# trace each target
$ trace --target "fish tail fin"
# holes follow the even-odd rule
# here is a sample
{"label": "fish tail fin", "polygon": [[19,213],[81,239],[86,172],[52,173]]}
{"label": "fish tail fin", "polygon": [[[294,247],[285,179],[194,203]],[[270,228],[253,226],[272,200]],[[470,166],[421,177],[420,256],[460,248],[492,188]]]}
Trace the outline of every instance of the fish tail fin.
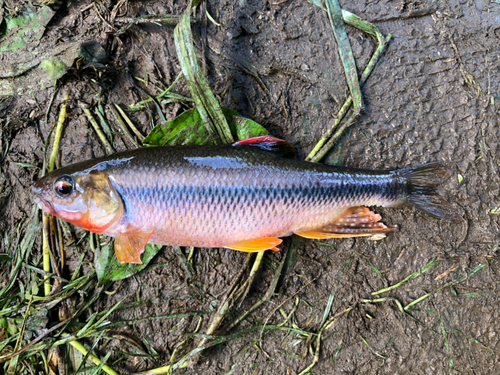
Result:
{"label": "fish tail fin", "polygon": [[437,218],[455,221],[460,221],[461,217],[453,208],[449,202],[436,191],[436,188],[452,176],[454,169],[452,166],[443,163],[435,162],[412,168],[407,168],[396,171],[398,174],[405,178],[407,185],[407,199],[409,203],[413,205],[418,209],[431,215]]}

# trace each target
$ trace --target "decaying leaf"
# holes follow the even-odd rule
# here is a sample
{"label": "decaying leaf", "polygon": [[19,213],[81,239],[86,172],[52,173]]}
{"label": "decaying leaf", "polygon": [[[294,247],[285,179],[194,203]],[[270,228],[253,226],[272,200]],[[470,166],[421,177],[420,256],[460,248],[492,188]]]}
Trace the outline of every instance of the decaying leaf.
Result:
{"label": "decaying leaf", "polygon": [[[25,8],[22,14],[16,17],[5,17],[6,28],[5,35],[0,42],[0,96],[19,96],[52,87],[57,79],[61,78],[73,64],[76,58],[82,58],[86,62],[95,63],[96,57],[89,54],[89,46],[95,47],[96,42],[85,40],[62,42],[55,45],[50,41],[43,38],[47,25],[55,14],[54,10],[47,6],[44,6],[35,10],[29,7]],[[102,52],[96,55],[102,59]]]}

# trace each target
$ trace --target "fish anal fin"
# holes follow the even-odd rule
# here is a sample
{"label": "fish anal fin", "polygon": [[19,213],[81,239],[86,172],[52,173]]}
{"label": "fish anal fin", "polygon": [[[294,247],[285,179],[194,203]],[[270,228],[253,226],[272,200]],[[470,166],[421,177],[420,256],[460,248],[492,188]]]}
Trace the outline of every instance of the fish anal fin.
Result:
{"label": "fish anal fin", "polygon": [[266,250],[270,250],[277,251],[279,250],[276,246],[282,243],[281,239],[273,237],[260,238],[262,239],[240,241],[223,247],[227,248],[241,251],[250,252],[257,252]]}
{"label": "fish anal fin", "polygon": [[386,233],[398,231],[397,226],[387,226],[380,222],[381,216],[375,213],[366,207],[351,207],[347,209],[332,222],[326,226],[313,230],[298,232],[294,233],[300,236],[313,239],[327,239],[336,238],[359,237],[369,237],[370,240],[379,240],[385,237]]}
{"label": "fish anal fin", "polygon": [[115,240],[115,253],[119,262],[122,263],[129,263],[142,264],[140,256],[144,251],[145,246],[149,240],[149,239],[153,231],[148,231],[132,228],[127,228],[127,230],[116,235]]}
{"label": "fish anal fin", "polygon": [[234,147],[243,146],[247,146],[256,147],[263,150],[270,151],[277,154],[284,156],[289,155],[294,155],[295,151],[294,147],[289,143],[285,141],[278,138],[271,136],[267,135],[241,140],[236,142],[231,145]]}
{"label": "fish anal fin", "polygon": [[314,230],[299,232],[295,232],[296,235],[310,239],[328,239],[344,237],[344,236],[333,233],[330,233],[322,232],[320,228],[319,230]]}

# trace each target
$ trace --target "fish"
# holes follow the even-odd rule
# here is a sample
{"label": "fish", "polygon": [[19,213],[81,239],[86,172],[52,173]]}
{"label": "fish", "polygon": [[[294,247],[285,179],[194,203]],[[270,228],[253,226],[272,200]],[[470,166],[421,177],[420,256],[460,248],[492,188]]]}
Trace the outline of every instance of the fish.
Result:
{"label": "fish", "polygon": [[36,202],[43,211],[89,231],[114,237],[115,253],[120,263],[141,263],[140,256],[146,244],[211,248],[226,248],[249,252],[277,250],[282,238],[293,234],[312,239],[326,239],[348,237],[365,237],[376,240],[398,230],[397,226],[387,226],[381,222],[381,217],[368,207],[394,207],[410,204],[436,218],[457,221],[461,219],[447,200],[437,193],[436,188],[449,178],[453,170],[449,165],[437,162],[415,167],[389,171],[357,169],[296,160],[293,156],[294,147],[286,141],[270,136],[260,136],[221,146],[178,146],[135,149],[66,166],[50,173],[38,180],[32,188]]}

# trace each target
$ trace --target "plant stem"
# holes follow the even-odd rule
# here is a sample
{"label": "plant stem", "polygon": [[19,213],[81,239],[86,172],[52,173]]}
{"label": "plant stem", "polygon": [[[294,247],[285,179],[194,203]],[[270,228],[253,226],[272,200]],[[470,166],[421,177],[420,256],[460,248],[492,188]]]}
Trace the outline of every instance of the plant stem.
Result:
{"label": "plant stem", "polygon": [[[67,342],[72,346],[78,351],[85,356],[92,362],[97,366],[101,365],[101,361],[98,357],[93,354],[88,352],[88,351],[81,343],[76,340],[72,340],[72,341]],[[103,365],[101,368],[103,371],[110,375],[117,375],[119,374],[107,365]]]}

